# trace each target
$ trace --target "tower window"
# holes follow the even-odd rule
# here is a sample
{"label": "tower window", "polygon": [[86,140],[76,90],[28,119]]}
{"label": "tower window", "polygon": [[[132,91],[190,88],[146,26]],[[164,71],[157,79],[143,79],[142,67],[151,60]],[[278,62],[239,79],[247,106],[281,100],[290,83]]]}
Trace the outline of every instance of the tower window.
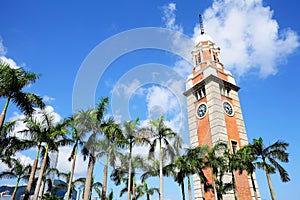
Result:
{"label": "tower window", "polygon": [[206,96],[206,92],[204,87],[203,86],[202,91],[203,95]]}
{"label": "tower window", "polygon": [[238,149],[238,145],[237,141],[235,141],[231,140],[232,153],[236,153]]}
{"label": "tower window", "polygon": [[206,92],[204,87],[195,92],[196,99],[199,100],[206,96]]}
{"label": "tower window", "polygon": [[228,88],[226,88],[222,85],[220,85],[220,91],[221,95],[225,96],[230,97],[230,89]]}
{"label": "tower window", "polygon": [[201,54],[199,52],[198,57],[198,62],[200,65],[201,61]]}

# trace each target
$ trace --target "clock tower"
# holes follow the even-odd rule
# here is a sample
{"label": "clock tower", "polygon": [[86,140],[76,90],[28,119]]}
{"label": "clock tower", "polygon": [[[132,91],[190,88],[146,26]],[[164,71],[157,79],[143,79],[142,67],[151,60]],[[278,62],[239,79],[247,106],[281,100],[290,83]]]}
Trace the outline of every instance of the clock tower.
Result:
{"label": "clock tower", "polygon": [[[221,142],[228,144],[231,152],[234,152],[248,143],[242,112],[238,95],[239,88],[236,84],[234,77],[229,71],[225,69],[220,58],[220,48],[214,42],[211,37],[204,32],[203,26],[200,19],[201,33],[195,41],[195,45],[192,54],[194,65],[192,74],[188,76],[186,83],[186,88],[185,95],[187,99],[188,113],[188,119],[190,138],[190,143],[191,147],[206,145],[211,146]],[[256,195],[260,200],[256,178],[253,185],[245,171],[241,176],[236,173],[235,178],[237,193],[240,200],[255,200]],[[207,200],[214,199],[214,194],[202,191],[199,177],[193,176],[194,186],[194,199],[197,200],[203,199]],[[234,200],[234,195],[232,191],[222,197],[225,199]],[[231,176],[228,174],[223,177],[225,182],[231,180]],[[210,181],[212,177],[207,177]]]}

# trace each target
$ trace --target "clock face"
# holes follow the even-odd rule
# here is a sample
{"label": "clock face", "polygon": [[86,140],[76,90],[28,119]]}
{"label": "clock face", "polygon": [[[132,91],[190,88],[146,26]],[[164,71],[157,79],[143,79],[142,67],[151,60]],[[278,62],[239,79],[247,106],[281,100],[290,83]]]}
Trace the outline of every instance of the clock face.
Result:
{"label": "clock face", "polygon": [[196,111],[197,117],[201,119],[202,118],[205,116],[207,112],[207,108],[206,103],[200,103],[198,106]]}
{"label": "clock face", "polygon": [[232,106],[228,101],[224,101],[223,104],[224,112],[229,116],[233,116],[234,115],[234,111]]}

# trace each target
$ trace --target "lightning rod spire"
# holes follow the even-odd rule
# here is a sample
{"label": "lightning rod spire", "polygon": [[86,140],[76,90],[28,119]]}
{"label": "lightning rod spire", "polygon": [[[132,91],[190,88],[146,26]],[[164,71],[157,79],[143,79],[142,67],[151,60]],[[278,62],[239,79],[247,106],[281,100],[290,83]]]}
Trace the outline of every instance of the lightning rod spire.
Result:
{"label": "lightning rod spire", "polygon": [[199,18],[200,28],[201,34],[202,36],[205,32],[204,33],[204,28],[202,16],[203,15],[199,14]]}

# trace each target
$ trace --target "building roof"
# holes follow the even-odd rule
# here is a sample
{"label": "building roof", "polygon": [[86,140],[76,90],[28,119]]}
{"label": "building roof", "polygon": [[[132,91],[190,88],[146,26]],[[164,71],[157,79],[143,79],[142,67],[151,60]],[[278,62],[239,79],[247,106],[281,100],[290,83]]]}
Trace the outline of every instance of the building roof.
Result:
{"label": "building roof", "polygon": [[195,43],[196,45],[200,43],[200,42],[209,41],[213,43],[214,43],[213,39],[208,35],[205,33],[204,34],[200,34],[195,40]]}

